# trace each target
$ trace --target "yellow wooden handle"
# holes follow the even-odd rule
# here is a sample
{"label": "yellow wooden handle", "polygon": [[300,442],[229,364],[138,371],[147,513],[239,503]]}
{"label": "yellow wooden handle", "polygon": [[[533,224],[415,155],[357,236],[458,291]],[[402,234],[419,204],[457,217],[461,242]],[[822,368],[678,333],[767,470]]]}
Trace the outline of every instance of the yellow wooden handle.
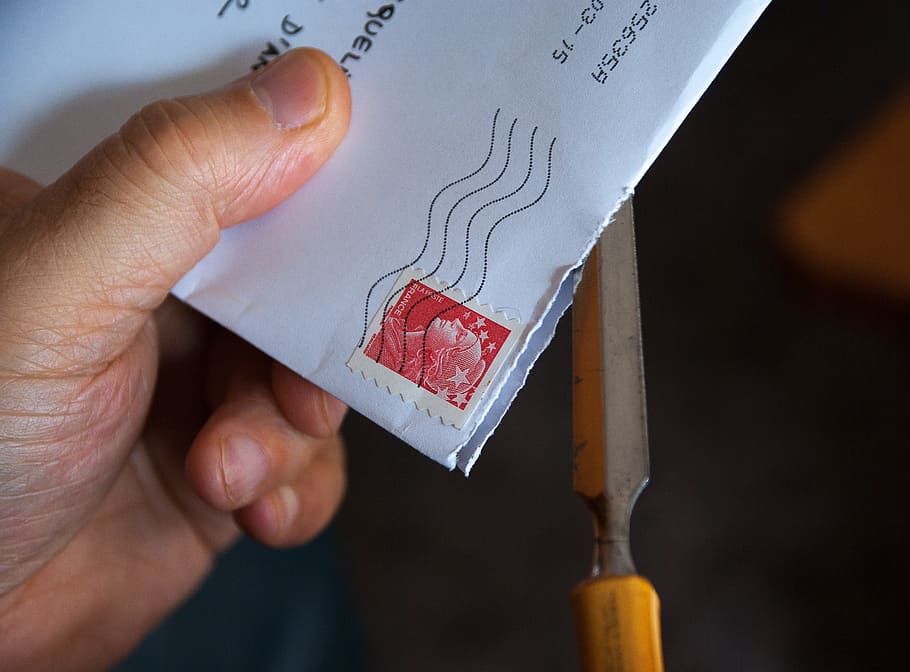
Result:
{"label": "yellow wooden handle", "polygon": [[659,600],[653,587],[645,578],[635,575],[592,578],[580,584],[573,590],[571,598],[576,623],[581,667],[581,672],[663,672],[663,664],[659,619]]}

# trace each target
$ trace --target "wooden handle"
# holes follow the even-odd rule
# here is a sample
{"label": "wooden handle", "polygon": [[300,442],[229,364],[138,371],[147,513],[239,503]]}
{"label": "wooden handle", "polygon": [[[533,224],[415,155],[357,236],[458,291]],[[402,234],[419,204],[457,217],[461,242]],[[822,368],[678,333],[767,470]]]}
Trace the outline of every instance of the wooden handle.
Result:
{"label": "wooden handle", "polygon": [[659,617],[659,600],[653,587],[645,578],[635,575],[592,578],[580,584],[573,590],[571,598],[578,636],[581,672],[663,672]]}

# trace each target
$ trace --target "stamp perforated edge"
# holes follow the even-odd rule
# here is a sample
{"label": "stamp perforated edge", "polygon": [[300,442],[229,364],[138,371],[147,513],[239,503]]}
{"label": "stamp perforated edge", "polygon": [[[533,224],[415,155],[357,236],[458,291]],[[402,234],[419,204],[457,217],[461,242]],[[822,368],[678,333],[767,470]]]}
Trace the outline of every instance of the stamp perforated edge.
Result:
{"label": "stamp perforated edge", "polygon": [[[454,288],[416,267],[410,267],[400,274],[394,285],[381,303],[370,323],[363,343],[356,348],[346,364],[351,371],[362,375],[365,380],[371,380],[379,387],[384,387],[390,394],[399,396],[406,403],[413,402],[418,409],[440,419],[444,423],[461,430],[469,422],[518,342],[524,326],[519,320],[510,318],[473,299],[465,300],[466,296],[460,289]],[[460,409],[444,400],[365,354],[371,337],[379,332],[382,327],[384,308],[389,300],[406,287],[414,279],[484,317],[509,330],[509,334],[478,383],[474,393],[464,409]]]}

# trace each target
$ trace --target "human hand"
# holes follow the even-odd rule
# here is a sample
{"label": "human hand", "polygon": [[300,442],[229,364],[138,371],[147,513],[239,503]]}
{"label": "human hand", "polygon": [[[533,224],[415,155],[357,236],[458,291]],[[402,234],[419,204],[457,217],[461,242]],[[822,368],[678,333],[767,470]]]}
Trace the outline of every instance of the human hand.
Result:
{"label": "human hand", "polygon": [[331,154],[346,131],[350,112],[349,88],[341,70],[321,51],[295,50],[219,91],[148,105],[56,182],[44,189],[23,176],[0,169],[0,658],[4,670],[105,668],[123,656],[204,578],[216,554],[235,540],[240,528],[265,543],[278,546],[302,543],[318,533],[337,509],[344,487],[344,459],[337,431],[346,408],[340,402],[167,296],[173,284],[216,244],[221,229],[262,214],[299,188]]}

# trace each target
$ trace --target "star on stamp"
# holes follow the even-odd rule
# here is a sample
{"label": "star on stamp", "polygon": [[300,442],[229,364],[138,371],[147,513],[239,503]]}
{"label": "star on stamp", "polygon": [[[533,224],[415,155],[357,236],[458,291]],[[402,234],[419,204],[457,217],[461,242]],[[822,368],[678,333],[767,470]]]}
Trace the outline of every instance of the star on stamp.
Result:
{"label": "star on stamp", "polygon": [[521,325],[515,320],[510,320],[473,300],[466,300],[462,292],[423,274],[416,269],[409,269],[401,277],[369,326],[364,344],[357,348],[348,362],[349,367],[406,399],[415,401],[418,407],[459,428],[463,427],[487,390],[515,342]]}

